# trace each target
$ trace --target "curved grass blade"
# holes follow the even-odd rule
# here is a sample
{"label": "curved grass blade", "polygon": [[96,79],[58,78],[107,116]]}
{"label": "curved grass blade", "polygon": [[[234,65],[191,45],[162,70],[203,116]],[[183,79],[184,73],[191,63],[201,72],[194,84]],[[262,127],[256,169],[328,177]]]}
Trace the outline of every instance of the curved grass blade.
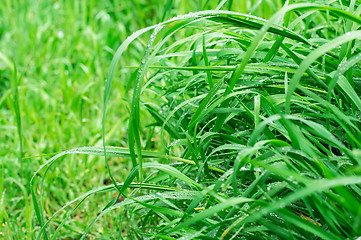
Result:
{"label": "curved grass blade", "polygon": [[[249,216],[244,219],[240,219],[234,222],[225,232],[230,232],[228,231],[237,225],[256,221],[261,218],[265,215],[283,208],[298,200],[303,198],[312,194],[319,193],[330,189],[335,187],[356,184],[361,184],[361,177],[357,176],[347,176],[345,177],[341,177],[333,179],[321,180],[315,180],[307,184],[306,187],[278,201],[272,203],[268,206],[262,208],[262,211],[258,211]],[[331,233],[323,231],[317,231],[318,236],[324,239],[339,239],[338,237]]]}
{"label": "curved grass blade", "polygon": [[337,38],[322,46],[310,53],[307,57],[302,63],[297,71],[291,80],[289,84],[288,89],[286,96],[286,113],[290,114],[290,110],[291,98],[293,93],[297,88],[299,82],[303,74],[317,58],[321,57],[322,55],[336,47],[342,44],[353,40],[361,37],[361,31],[355,31],[353,32],[348,32],[348,33]]}

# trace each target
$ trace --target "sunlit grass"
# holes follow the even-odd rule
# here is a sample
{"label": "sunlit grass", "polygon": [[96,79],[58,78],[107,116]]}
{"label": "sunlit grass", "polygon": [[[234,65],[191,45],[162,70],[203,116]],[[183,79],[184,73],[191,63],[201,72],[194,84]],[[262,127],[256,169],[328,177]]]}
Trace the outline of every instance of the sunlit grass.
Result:
{"label": "sunlit grass", "polygon": [[[250,16],[231,12],[217,11],[192,13],[171,20],[143,31],[154,29],[138,71],[132,100],[129,124],[129,153],[134,166],[139,169],[139,181],[177,187],[181,190],[198,191],[199,195],[190,201],[166,200],[155,195],[151,201],[139,202],[127,211],[130,215],[139,214],[140,227],[133,230],[137,235],[160,238],[170,237],[205,238],[266,238],[329,239],[352,238],[359,235],[361,209],[353,207],[360,204],[359,174],[360,122],[359,116],[361,108],[359,93],[359,32],[357,27],[361,20],[352,10],[355,6],[351,4],[348,12],[337,6],[325,6],[309,4],[286,5],[268,21]],[[193,162],[178,161],[165,157],[164,166],[173,165],[176,169],[163,172],[159,166],[155,168],[157,174],[144,171],[143,154],[141,108],[146,108],[154,119],[155,129],[160,129],[161,140],[168,154]],[[113,60],[106,90],[106,105],[113,78],[112,71],[128,43],[124,42]],[[190,29],[192,36],[168,43],[172,36],[182,29]],[[327,33],[318,30],[321,19],[329,23]],[[144,102],[142,95],[153,95],[156,101]],[[187,177],[195,180],[197,185],[181,180]],[[159,222],[155,227],[151,227],[155,215]],[[127,39],[136,39],[143,32],[139,32]],[[156,38],[162,30],[166,32],[165,37]],[[135,174],[128,176],[127,181],[136,178]],[[178,23],[168,27],[174,20]],[[119,192],[124,193],[124,186]]]}
{"label": "sunlit grass", "polygon": [[[53,136],[65,138],[54,142],[53,152],[77,147],[54,156],[37,170],[31,182],[23,191],[29,202],[32,189],[34,210],[28,209],[28,219],[37,219],[36,225],[28,224],[28,237],[43,238],[78,238],[169,239],[304,239],[355,239],[360,236],[361,220],[360,200],[361,122],[361,86],[359,28],[361,7],[355,0],[342,5],[336,2],[327,5],[323,2],[286,4],[280,2],[245,4],[232,8],[232,1],[223,1],[217,6],[194,4],[193,9],[186,9],[182,3],[177,11],[186,14],[173,18],[171,0],[156,14],[159,24],[150,26],[146,16],[138,28],[145,27],[123,39],[121,44],[111,36],[107,41],[119,47],[114,53],[112,61],[101,62],[88,55],[83,59],[90,65],[79,65],[79,69],[88,69],[79,98],[73,96],[66,84],[68,77],[64,77],[64,85],[46,89],[47,96],[54,96],[60,90],[67,94],[69,115],[64,112],[55,115],[61,122]],[[15,84],[12,90],[21,110],[14,109],[19,136],[32,133],[26,129],[28,117],[19,119],[19,114],[25,104],[20,75],[12,74]],[[77,126],[74,113],[85,114],[80,106],[89,102],[87,110],[92,119]],[[12,228],[9,213],[4,215],[4,224],[14,239],[20,235]],[[52,150],[43,150],[29,154],[29,147],[24,140],[24,159]],[[107,78],[106,82],[88,83],[92,76]],[[105,87],[103,107],[98,89]],[[103,40],[94,40],[99,50]],[[9,178],[17,180],[15,173]],[[114,28],[106,36],[114,34]],[[135,9],[142,12],[138,4]],[[87,90],[92,98],[86,97]],[[8,210],[1,206],[0,211]]]}

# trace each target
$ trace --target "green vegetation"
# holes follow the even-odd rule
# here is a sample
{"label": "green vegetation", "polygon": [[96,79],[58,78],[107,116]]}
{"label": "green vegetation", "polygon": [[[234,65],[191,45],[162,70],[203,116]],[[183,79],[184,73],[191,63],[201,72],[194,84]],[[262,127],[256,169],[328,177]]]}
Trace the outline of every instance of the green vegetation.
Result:
{"label": "green vegetation", "polygon": [[361,85],[360,4],[356,1],[240,1],[171,1],[41,1],[6,1],[0,8],[0,92],[1,120],[0,236],[6,239],[304,239],[357,239],[361,234]]}

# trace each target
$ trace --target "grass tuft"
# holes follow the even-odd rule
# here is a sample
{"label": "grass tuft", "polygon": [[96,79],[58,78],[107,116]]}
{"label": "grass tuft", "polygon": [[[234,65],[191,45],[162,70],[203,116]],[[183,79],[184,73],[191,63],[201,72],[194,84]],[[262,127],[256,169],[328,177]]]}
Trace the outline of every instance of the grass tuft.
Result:
{"label": "grass tuft", "polygon": [[[361,5],[356,1],[306,3],[302,1],[244,3],[236,10],[234,1],[221,1],[216,5],[201,2],[193,5],[193,12],[171,17],[175,3],[168,0],[155,25],[148,24],[125,39],[114,53],[105,83],[103,110],[96,110],[104,115],[98,129],[104,134],[90,147],[79,147],[58,153],[40,166],[31,180],[31,191],[35,214],[39,225],[34,238],[54,239],[58,237],[83,239],[99,237],[125,239],[353,239],[360,237],[361,221],[361,186],[361,94],[360,43]],[[70,196],[61,195],[48,180],[55,179],[59,164],[66,165],[69,161],[70,177],[77,174],[70,168],[81,163],[90,173],[98,156],[104,158],[106,167],[103,186],[89,188],[82,193],[66,190]],[[114,135],[125,122],[127,137],[120,143]],[[95,195],[100,195],[102,200],[88,212],[80,211],[96,201]],[[122,122],[117,124],[112,114],[122,108]],[[107,233],[97,233],[96,226],[104,226],[107,222],[110,229]],[[63,204],[46,201],[54,194]],[[128,61],[128,51],[139,56]],[[63,98],[72,101],[65,90]],[[20,138],[24,129],[18,124]],[[73,179],[73,184],[78,185],[79,179]],[[5,222],[9,224],[8,216],[4,215]],[[83,16],[86,22],[90,13]],[[135,7],[142,9],[139,2]]]}

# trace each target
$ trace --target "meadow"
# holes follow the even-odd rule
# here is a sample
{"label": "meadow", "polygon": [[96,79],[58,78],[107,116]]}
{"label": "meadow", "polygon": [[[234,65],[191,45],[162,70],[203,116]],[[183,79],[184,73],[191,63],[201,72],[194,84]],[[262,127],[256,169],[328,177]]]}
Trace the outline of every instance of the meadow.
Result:
{"label": "meadow", "polygon": [[322,0],[308,1],[233,1],[141,0],[137,1],[5,0],[0,9],[0,237],[6,239],[309,239],[358,239],[361,235],[361,73],[360,65],[361,53],[361,4],[355,0],[326,1]]}

